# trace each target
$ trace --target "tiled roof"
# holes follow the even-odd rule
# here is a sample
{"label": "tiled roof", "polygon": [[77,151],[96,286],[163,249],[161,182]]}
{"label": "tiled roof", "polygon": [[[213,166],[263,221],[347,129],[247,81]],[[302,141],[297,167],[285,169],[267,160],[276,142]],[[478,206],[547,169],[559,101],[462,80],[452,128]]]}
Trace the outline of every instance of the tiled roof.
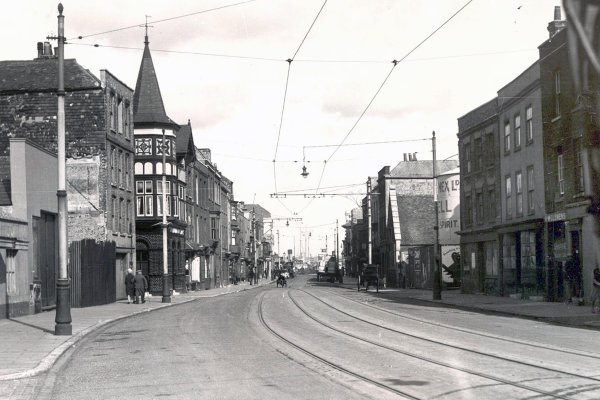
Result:
{"label": "tiled roof", "polygon": [[9,156],[0,156],[0,206],[6,206],[12,204],[11,197],[11,184],[10,167]]}
{"label": "tiled roof", "polygon": [[[433,173],[433,160],[418,160],[414,161],[400,161],[390,172],[390,177],[408,177],[417,179],[420,178],[431,178]],[[444,160],[442,161],[437,161],[436,164],[437,169],[436,173],[439,175],[456,168],[460,165],[457,160]]]}
{"label": "tiled roof", "polygon": [[172,126],[173,122],[166,114],[158,82],[152,59],[147,41],[146,41],[143,55],[137,79],[134,95],[133,103],[134,123],[149,123],[168,124]]}
{"label": "tiled roof", "polygon": [[[0,93],[7,93],[39,91],[56,91],[58,86],[58,60],[55,58],[40,59],[19,61],[0,61]],[[64,60],[64,85],[66,91],[100,88],[100,81],[89,71],[85,69],[74,59]]]}

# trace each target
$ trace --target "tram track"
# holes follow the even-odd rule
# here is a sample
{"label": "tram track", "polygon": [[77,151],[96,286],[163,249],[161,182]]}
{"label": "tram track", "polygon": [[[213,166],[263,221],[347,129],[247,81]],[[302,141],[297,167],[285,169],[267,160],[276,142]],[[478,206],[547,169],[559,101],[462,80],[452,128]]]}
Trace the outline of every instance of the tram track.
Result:
{"label": "tram track", "polygon": [[[268,324],[264,317],[263,302],[265,296],[267,292],[262,292],[258,301],[258,317],[262,326],[274,336],[289,346],[327,366],[352,377],[356,378],[390,392],[394,394],[402,396],[407,399],[419,400],[423,400],[423,399],[402,391],[395,388],[352,371],[336,363],[326,359],[311,351],[293,342],[275,330],[272,326]],[[288,289],[288,296],[290,291],[289,289]]]}
{"label": "tram track", "polygon": [[[393,347],[358,336],[336,327],[314,316],[298,303],[292,294],[288,289],[288,297],[300,311],[310,319],[321,325],[341,334],[359,341],[365,343],[416,359],[486,379],[532,392],[541,395],[548,396],[553,398],[573,400],[573,397],[564,396],[559,394],[538,389],[534,387],[467,368],[461,367],[411,352]],[[446,346],[463,351],[471,351],[462,347],[449,345],[429,339],[424,339],[420,337],[370,322],[340,310],[328,304],[312,294],[300,289],[295,289],[311,296],[334,310],[359,321],[393,332],[420,340]],[[503,360],[532,368],[540,369],[557,374],[561,374],[580,379],[589,380],[599,382],[600,379],[592,378],[541,366],[531,364],[487,354],[482,352],[472,351],[479,355],[489,357],[499,358]]]}
{"label": "tram track", "polygon": [[[473,330],[454,326],[416,317],[410,316],[396,312],[380,307],[353,299],[349,297],[324,289],[323,291],[335,296],[360,305],[366,307],[370,308],[404,319],[420,323],[443,328],[476,336],[493,339],[512,344],[517,344],[545,350],[550,350],[559,353],[572,355],[600,360],[600,354],[592,354],[574,350],[562,348],[547,344],[543,345],[523,340],[514,339]],[[301,290],[311,295],[313,295],[303,290]]]}

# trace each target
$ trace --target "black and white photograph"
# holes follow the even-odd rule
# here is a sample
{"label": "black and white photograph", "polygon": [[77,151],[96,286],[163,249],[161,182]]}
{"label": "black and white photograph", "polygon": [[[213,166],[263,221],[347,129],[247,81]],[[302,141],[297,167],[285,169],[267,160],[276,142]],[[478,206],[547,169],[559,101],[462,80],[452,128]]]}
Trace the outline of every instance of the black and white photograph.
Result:
{"label": "black and white photograph", "polygon": [[600,2],[593,0],[86,0],[24,0],[3,2],[0,14],[0,295],[0,398],[10,400],[200,399],[221,400],[469,400],[600,400]]}

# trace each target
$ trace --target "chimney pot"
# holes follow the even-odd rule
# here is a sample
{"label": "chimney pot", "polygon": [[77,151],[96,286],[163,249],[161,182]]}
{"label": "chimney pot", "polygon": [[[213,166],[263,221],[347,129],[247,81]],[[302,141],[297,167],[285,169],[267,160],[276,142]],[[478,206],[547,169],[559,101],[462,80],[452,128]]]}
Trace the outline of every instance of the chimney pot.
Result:
{"label": "chimney pot", "polygon": [[38,58],[41,58],[43,54],[43,43],[41,42],[37,42],[37,50]]}
{"label": "chimney pot", "polygon": [[49,42],[44,42],[44,56],[51,56],[52,54],[52,48]]}
{"label": "chimney pot", "polygon": [[405,161],[407,161],[407,153],[403,153],[404,162]]}
{"label": "chimney pot", "polygon": [[566,27],[566,22],[565,20],[561,20],[561,7],[559,6],[555,6],[554,11],[554,20],[549,23],[547,28],[548,30],[550,39],[552,39],[554,35],[555,35],[561,30]]}
{"label": "chimney pot", "polygon": [[417,155],[416,157],[417,153],[418,152],[414,152],[413,155],[413,161],[417,161]]}
{"label": "chimney pot", "polygon": [[559,6],[555,6],[554,11],[554,20],[556,21],[560,21],[561,19],[561,7]]}

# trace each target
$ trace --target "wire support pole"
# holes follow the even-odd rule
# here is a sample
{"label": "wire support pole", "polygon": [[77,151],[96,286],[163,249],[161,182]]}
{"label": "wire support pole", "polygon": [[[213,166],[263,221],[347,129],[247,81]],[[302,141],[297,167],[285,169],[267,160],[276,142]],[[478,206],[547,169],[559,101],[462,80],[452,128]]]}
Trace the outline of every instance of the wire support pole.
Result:
{"label": "wire support pole", "polygon": [[168,254],[168,233],[167,212],[168,208],[167,191],[166,168],[166,158],[167,146],[166,142],[165,129],[162,129],[162,225],[162,232],[163,258],[163,277],[162,282],[163,286],[162,295],[162,303],[170,303],[171,299],[169,287]]}
{"label": "wire support pole", "polygon": [[68,261],[68,233],[67,229],[68,207],[66,185],[66,143],[64,89],[64,24],[63,5],[59,2],[58,9],[58,36],[54,39],[58,40],[58,87],[57,94],[58,102],[57,123],[58,127],[57,138],[58,173],[57,192],[58,214],[58,278],[56,282],[56,298],[55,335],[72,335],[70,293],[70,280],[67,267]]}
{"label": "wire support pole", "polygon": [[372,264],[372,237],[371,224],[372,226],[371,217],[372,219],[371,210],[371,180],[368,176],[367,183],[367,217],[368,215],[367,221],[368,243],[368,264]]}
{"label": "wire support pole", "polygon": [[435,217],[434,220],[434,231],[435,239],[433,252],[434,268],[433,296],[433,300],[441,300],[442,284],[442,277],[439,241],[439,212],[438,207],[437,184],[437,176],[436,143],[435,130],[432,134],[433,169],[433,188],[434,210]]}

